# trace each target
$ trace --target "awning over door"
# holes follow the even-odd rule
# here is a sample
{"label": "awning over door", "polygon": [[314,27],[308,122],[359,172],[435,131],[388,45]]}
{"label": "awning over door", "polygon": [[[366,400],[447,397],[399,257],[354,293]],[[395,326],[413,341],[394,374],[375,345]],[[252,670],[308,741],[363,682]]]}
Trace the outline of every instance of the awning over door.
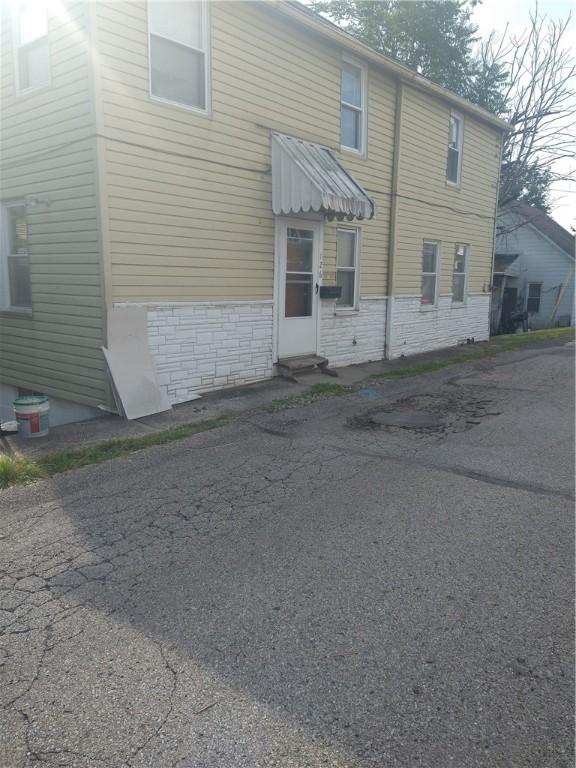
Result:
{"label": "awning over door", "polygon": [[516,262],[518,258],[518,254],[502,254],[496,253],[494,260],[494,275],[504,275],[510,277],[517,277],[520,273],[520,267]]}
{"label": "awning over door", "polygon": [[341,165],[332,151],[320,145],[306,142],[283,134],[272,133],[272,205],[274,213],[278,215],[293,215],[301,213],[316,212],[324,213],[328,218],[349,219],[370,219],[374,216],[375,208],[374,202],[348,171]]}

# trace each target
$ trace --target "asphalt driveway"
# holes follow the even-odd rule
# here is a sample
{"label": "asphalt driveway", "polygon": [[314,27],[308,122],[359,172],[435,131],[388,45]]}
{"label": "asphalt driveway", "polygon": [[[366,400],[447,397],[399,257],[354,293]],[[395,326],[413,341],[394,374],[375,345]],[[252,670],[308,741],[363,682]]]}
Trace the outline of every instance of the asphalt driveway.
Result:
{"label": "asphalt driveway", "polygon": [[370,386],[354,394],[275,412],[262,411],[219,430],[0,495],[0,764],[2,768],[76,766],[83,768],[262,768],[270,766],[360,768],[569,767],[573,766],[573,344],[523,351],[413,379]]}

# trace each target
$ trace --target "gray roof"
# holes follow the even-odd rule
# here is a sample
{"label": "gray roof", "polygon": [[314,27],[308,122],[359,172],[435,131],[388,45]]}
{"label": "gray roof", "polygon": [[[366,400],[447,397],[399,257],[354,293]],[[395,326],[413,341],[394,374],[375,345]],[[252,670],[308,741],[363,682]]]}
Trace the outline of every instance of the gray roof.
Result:
{"label": "gray roof", "polygon": [[529,204],[522,201],[513,201],[504,206],[503,211],[512,212],[521,217],[525,224],[529,224],[539,231],[571,257],[574,258],[575,254],[575,239],[574,235],[564,228],[545,212]]}
{"label": "gray roof", "polygon": [[289,215],[310,212],[318,212],[326,214],[328,218],[349,219],[371,219],[375,212],[375,204],[362,187],[341,164],[332,150],[317,144],[309,143],[297,138],[277,133],[272,133],[272,206],[275,214]]}

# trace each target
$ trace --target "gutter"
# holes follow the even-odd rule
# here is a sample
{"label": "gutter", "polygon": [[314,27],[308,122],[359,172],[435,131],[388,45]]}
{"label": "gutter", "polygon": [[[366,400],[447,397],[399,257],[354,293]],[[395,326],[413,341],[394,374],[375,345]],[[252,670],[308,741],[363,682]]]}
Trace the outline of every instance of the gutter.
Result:
{"label": "gutter", "polygon": [[268,7],[306,28],[330,40],[339,46],[343,46],[382,69],[401,81],[450,103],[462,111],[472,115],[496,129],[505,132],[511,131],[512,127],[508,122],[475,105],[445,88],[436,84],[404,65],[399,63],[359,41],[335,25],[299,3],[291,0],[274,0],[269,4],[263,2],[262,7]]}
{"label": "gutter", "polygon": [[393,160],[391,187],[390,220],[389,225],[389,240],[387,274],[387,286],[386,290],[387,296],[384,357],[389,360],[393,344],[394,288],[395,276],[396,236],[396,224],[398,200],[400,150],[400,144],[402,132],[402,115],[404,84],[397,80],[396,89],[394,135]]}
{"label": "gutter", "polygon": [[[496,243],[498,234],[497,229],[499,203],[500,180],[502,163],[503,149],[503,140],[504,136],[502,134],[500,141],[500,148],[498,169],[495,200],[493,228],[493,244],[491,266],[491,270],[489,278],[489,338],[492,334],[492,313],[493,289]],[[500,321],[498,318],[498,325]]]}

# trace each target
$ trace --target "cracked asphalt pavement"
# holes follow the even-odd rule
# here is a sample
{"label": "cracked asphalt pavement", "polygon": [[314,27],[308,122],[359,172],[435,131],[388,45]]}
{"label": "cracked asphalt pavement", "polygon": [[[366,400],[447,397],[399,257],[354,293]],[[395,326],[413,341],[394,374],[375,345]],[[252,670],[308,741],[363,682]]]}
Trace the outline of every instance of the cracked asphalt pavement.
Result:
{"label": "cracked asphalt pavement", "polygon": [[489,768],[566,768],[573,766],[573,358],[574,344],[502,354],[497,358],[408,380],[372,384],[356,393],[274,412],[259,411],[219,430],[0,494],[0,765],[4,768],[75,766],[82,768],[263,768],[269,766],[355,768]]}

